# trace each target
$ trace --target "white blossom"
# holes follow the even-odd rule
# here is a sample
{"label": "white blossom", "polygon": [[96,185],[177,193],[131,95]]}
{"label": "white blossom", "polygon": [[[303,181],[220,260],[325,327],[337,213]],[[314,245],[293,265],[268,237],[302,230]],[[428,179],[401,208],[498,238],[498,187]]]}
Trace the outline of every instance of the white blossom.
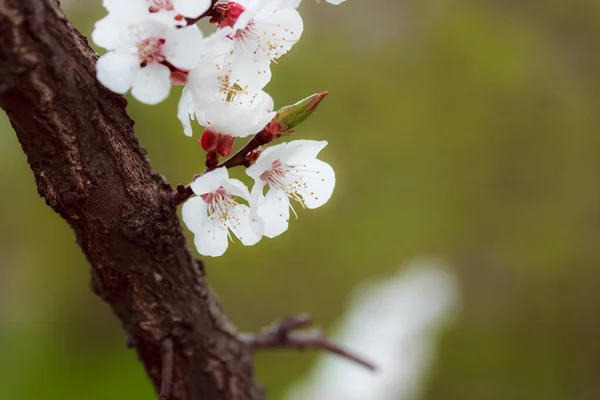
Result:
{"label": "white blossom", "polygon": [[209,56],[219,58],[219,62],[225,66],[231,65],[248,75],[260,75],[260,79],[266,84],[271,79],[271,72],[268,65],[287,53],[300,38],[303,31],[303,20],[295,9],[301,1],[297,0],[239,0],[235,2],[227,2],[221,19],[218,23],[219,29],[210,39],[212,45],[208,51]]}
{"label": "white blossom", "polygon": [[[327,141],[297,140],[267,148],[258,158],[255,164],[249,167],[245,172],[256,181],[251,193],[251,203],[252,214],[262,218],[265,224],[264,235],[271,238],[279,235],[288,229],[290,209],[296,214],[290,203],[290,199],[300,202],[303,207],[313,209],[321,206],[329,200],[335,186],[335,174],[330,165],[316,158],[319,152],[327,145]],[[266,186],[268,189],[266,195],[262,194]]]}
{"label": "white blossom", "polygon": [[193,68],[199,61],[200,53],[189,50],[201,46],[202,34],[196,26],[179,29],[164,23],[163,18],[156,18],[152,15],[146,17],[137,22],[132,22],[112,14],[110,14],[96,23],[92,38],[96,44],[110,51],[97,61],[97,78],[105,86],[116,93],[125,94],[130,88],[135,99],[147,104],[157,104],[168,96],[171,85],[171,69],[167,63],[173,68],[187,70]]}
{"label": "white blossom", "polygon": [[189,118],[196,119],[202,127],[212,125],[219,133],[236,137],[245,137],[257,133],[267,125],[275,115],[273,100],[267,93],[259,89],[252,91],[250,87],[258,87],[238,80],[233,81],[230,76],[211,61],[202,60],[199,65],[188,74],[188,82],[183,92],[179,105],[178,116],[184,127],[186,135],[191,136],[192,130]]}
{"label": "white blossom", "polygon": [[247,187],[240,181],[236,179],[230,179],[227,168],[221,167],[198,177],[191,185],[192,190],[197,196],[190,199],[183,205],[182,213],[183,221],[195,236],[194,241],[197,249],[200,254],[214,257],[222,255],[226,251],[232,233],[246,246],[254,245],[261,239],[263,227],[261,220],[255,216],[251,218],[248,206],[243,204],[239,204],[235,197],[249,200],[249,193]]}
{"label": "white blossom", "polygon": [[104,0],[103,5],[109,12],[117,15],[123,18],[130,19],[140,18],[151,13],[165,13],[172,19],[174,24],[178,21],[183,21],[182,17],[195,18],[199,16],[209,9],[212,5],[211,0]]}

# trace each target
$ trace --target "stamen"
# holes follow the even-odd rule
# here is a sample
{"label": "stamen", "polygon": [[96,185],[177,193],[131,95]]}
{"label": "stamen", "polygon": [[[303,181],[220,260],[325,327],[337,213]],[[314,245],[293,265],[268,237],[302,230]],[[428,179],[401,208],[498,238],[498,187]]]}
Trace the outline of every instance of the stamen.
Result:
{"label": "stamen", "polygon": [[[291,199],[298,201],[305,210],[306,208],[304,197],[314,197],[314,192],[309,192],[306,179],[309,178],[311,173],[320,173],[318,171],[307,169],[304,164],[304,169],[294,165],[282,165],[281,160],[277,159],[271,164],[271,169],[260,175],[260,179],[264,181],[272,189],[285,193]],[[290,202],[290,207],[297,220],[297,214]]]}

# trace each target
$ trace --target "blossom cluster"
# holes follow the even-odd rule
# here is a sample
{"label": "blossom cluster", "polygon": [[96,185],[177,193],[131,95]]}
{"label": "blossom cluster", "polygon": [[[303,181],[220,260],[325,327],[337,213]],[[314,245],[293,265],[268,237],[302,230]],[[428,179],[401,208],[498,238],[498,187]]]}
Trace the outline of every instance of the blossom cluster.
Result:
{"label": "blossom cluster", "polygon": [[[275,111],[273,99],[264,89],[271,79],[271,65],[288,52],[299,41],[304,29],[302,18],[297,10],[301,0],[241,0],[219,3],[215,0],[103,0],[108,15],[96,23],[92,38],[97,45],[109,51],[97,60],[97,78],[108,89],[121,94],[131,91],[131,95],[140,102],[151,105],[159,103],[167,98],[173,85],[184,85],[177,112],[186,135],[193,136],[192,120],[204,127],[199,142],[207,153],[206,170],[188,186],[195,195],[184,204],[182,212],[184,222],[195,235],[195,243],[199,253],[209,256],[218,256],[224,253],[234,235],[245,245],[254,245],[264,236],[272,238],[287,230],[290,211],[297,215],[289,200],[296,200],[305,208],[316,208],[327,202],[331,196],[335,185],[335,175],[331,166],[316,157],[328,143],[324,141],[296,140],[262,149],[252,143],[267,144],[272,140],[291,133],[293,128],[310,114],[324,95],[316,95],[292,106]],[[235,139],[253,136],[247,154],[241,154],[242,163],[218,165],[218,156],[227,157],[233,150]],[[239,180],[229,178],[227,167],[245,164],[247,175],[255,181],[251,191]],[[214,33],[205,37],[195,23],[205,17],[217,28]],[[345,0],[326,0],[337,5]]]}

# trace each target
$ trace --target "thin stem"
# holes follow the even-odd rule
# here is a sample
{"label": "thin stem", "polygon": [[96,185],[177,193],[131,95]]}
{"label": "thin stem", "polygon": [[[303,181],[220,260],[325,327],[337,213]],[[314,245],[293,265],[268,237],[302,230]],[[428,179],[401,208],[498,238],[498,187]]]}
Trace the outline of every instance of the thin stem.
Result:
{"label": "thin stem", "polygon": [[[247,155],[261,146],[268,143],[276,137],[272,130],[272,126],[270,123],[266,128],[257,133],[246,145],[225,161],[215,166],[207,164],[206,170],[201,174],[199,176],[205,173],[221,167],[231,168],[237,166],[244,165]],[[185,186],[181,184],[177,186],[177,190],[171,196],[173,203],[176,206],[181,204],[194,194],[190,185]]]}
{"label": "thin stem", "polygon": [[267,327],[263,332],[256,334],[245,334],[241,336],[241,340],[245,342],[250,347],[252,351],[263,349],[282,348],[304,349],[309,348],[321,349],[332,353],[356,363],[374,372],[377,368],[374,364],[343,348],[329,341],[319,329],[315,329],[306,331],[295,332],[296,329],[302,328],[311,323],[312,319],[309,314],[300,314],[300,315],[289,317],[279,322],[274,323]]}
{"label": "thin stem", "polygon": [[208,17],[206,16],[211,16],[215,5],[218,1],[219,0],[212,0],[212,5],[208,8],[209,9],[199,16],[195,18],[185,18],[188,26],[196,23],[203,18]]}

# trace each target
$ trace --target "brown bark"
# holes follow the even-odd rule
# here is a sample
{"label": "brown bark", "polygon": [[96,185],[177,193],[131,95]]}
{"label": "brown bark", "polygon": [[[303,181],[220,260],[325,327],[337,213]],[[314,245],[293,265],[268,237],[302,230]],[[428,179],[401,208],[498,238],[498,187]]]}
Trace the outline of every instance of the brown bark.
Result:
{"label": "brown bark", "polygon": [[96,56],[83,36],[72,27],[54,0],[0,0],[0,105],[8,115],[35,177],[39,193],[53,209],[69,223],[91,266],[93,290],[110,305],[134,347],[158,393],[161,383],[161,345],[168,337],[174,349],[172,399],[263,399],[263,392],[254,381],[250,348],[238,339],[205,282],[202,263],[194,259],[182,231],[173,202],[169,200],[170,189],[161,176],[152,171],[145,153],[134,136],[133,123],[125,111],[126,100],[102,87],[95,78]]}

